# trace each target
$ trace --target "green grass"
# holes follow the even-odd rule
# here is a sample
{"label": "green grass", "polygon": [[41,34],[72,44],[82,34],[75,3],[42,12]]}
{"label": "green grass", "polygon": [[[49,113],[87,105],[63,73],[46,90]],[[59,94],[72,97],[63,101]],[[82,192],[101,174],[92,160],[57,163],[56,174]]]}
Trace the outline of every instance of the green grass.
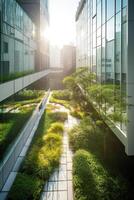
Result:
{"label": "green grass", "polygon": [[35,71],[33,70],[29,70],[27,71],[21,72],[17,72],[4,76],[3,77],[1,81],[0,82],[4,83],[2,82],[4,82],[13,80],[19,78],[23,76],[29,75],[35,73]]}
{"label": "green grass", "polygon": [[48,132],[53,133],[58,133],[62,134],[64,129],[64,127],[63,123],[59,122],[55,122],[55,124],[54,122],[48,130]]}
{"label": "green grass", "polygon": [[78,200],[129,200],[129,197],[127,191],[127,184],[123,178],[119,177],[111,176],[111,174],[106,170],[98,159],[93,155],[89,152],[84,150],[81,150],[77,151],[73,159],[73,179],[75,194],[74,192],[75,198],[73,199]]}
{"label": "green grass", "polygon": [[2,120],[0,124],[0,158],[1,160],[4,155],[4,154],[8,149],[8,148],[14,140],[19,134],[21,130],[24,126],[26,122],[29,118],[31,115],[33,111],[33,108],[30,107],[25,113],[24,111],[21,113],[10,113],[2,114]]}
{"label": "green grass", "polygon": [[[0,159],[2,159],[2,158],[15,139],[18,136],[25,124],[32,114],[33,111],[38,101],[39,103],[41,99],[45,92],[41,91],[24,90],[15,95],[15,101],[7,101],[3,106],[4,109],[9,109],[9,111],[5,113],[0,113],[1,122],[0,123]],[[19,112],[15,113],[16,112],[10,112],[15,110],[18,109]]]}
{"label": "green grass", "polygon": [[56,99],[70,101],[71,99],[71,92],[70,94],[69,90],[55,90],[54,92],[53,90],[52,97]]}
{"label": "green grass", "polygon": [[[56,125],[57,119],[59,120],[59,115],[63,113],[58,113],[59,114],[53,113],[49,110],[44,113],[41,119],[31,146],[25,159],[21,167],[21,170],[14,183],[9,194],[8,199],[13,200],[19,198],[19,200],[27,200],[31,199],[38,200],[46,180],[48,180],[48,179],[53,172],[55,168],[59,167],[59,161],[62,151],[62,137],[61,133],[62,132],[58,133],[57,128],[58,127],[59,129],[59,124],[58,126]],[[54,126],[56,131],[57,132],[52,132],[49,130],[54,130]],[[64,124],[60,124],[60,132],[61,130],[61,125],[64,126],[62,125]],[[35,187],[33,183],[35,179]],[[19,192],[19,191],[21,190],[21,196]],[[65,119],[65,117],[63,121],[64,123]]]}

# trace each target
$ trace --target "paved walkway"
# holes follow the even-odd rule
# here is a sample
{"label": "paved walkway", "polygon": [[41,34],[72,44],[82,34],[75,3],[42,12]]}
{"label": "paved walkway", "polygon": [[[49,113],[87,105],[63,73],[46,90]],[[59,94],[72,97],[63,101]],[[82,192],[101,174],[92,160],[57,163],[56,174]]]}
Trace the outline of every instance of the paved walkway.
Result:
{"label": "paved walkway", "polygon": [[63,152],[60,161],[60,165],[58,169],[57,168],[51,177],[50,177],[49,181],[45,184],[43,194],[42,192],[41,200],[73,200],[73,194],[72,175],[72,156],[73,156],[72,152],[69,147],[68,135],[67,132],[68,128],[73,128],[71,127],[78,123],[78,121],[68,113],[70,112],[62,106],[59,107],[61,108],[57,110],[63,111],[67,111],[68,115],[68,119],[65,123],[65,129],[63,137]]}

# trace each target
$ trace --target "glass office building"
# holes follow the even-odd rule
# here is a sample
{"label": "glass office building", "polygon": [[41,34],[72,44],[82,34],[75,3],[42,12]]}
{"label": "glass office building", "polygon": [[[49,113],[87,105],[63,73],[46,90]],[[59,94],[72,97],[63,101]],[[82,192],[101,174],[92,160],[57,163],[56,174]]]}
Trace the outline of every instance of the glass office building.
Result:
{"label": "glass office building", "polygon": [[3,0],[5,1],[0,1],[0,39],[1,45],[0,49],[1,53],[0,60],[0,78],[1,82],[6,81],[4,80],[9,78],[7,77],[9,76],[23,72],[33,72],[35,68],[35,51],[36,47],[35,38],[35,26],[31,19],[29,17],[15,0]]}
{"label": "glass office building", "polygon": [[[133,14],[134,6],[134,1],[130,0],[81,0],[78,7],[76,15],[77,44],[76,59],[77,67],[87,66],[90,72],[95,72],[96,76],[97,83],[104,85],[108,85],[113,88],[113,94],[115,98],[118,98],[118,103],[114,104],[106,111],[105,115],[110,112],[114,114],[118,111],[118,115],[121,119],[116,122],[109,118],[109,119],[114,126],[114,131],[116,135],[125,146],[125,150],[128,155],[134,155],[134,106],[134,58],[133,54],[134,50],[134,12]],[[103,109],[103,102],[102,107]]]}

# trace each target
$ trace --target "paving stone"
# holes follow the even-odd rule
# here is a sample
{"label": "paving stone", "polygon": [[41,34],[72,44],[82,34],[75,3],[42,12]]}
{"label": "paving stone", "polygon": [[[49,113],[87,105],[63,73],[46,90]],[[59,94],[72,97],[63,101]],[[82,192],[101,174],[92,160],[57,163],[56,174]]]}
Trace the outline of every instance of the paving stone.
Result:
{"label": "paving stone", "polygon": [[67,171],[67,165],[65,164],[61,164],[59,167],[59,171],[65,171],[63,172]]}
{"label": "paving stone", "polygon": [[12,171],[15,172],[17,172],[18,171],[23,159],[23,157],[18,157],[16,162],[14,166]]}
{"label": "paving stone", "polygon": [[58,180],[61,181],[67,181],[67,172],[65,171],[59,171]]}
{"label": "paving stone", "polygon": [[67,191],[58,191],[58,200],[67,200]]}
{"label": "paving stone", "polygon": [[40,200],[58,200],[57,197],[58,193],[57,195],[57,192],[43,192]]}
{"label": "paving stone", "polygon": [[56,170],[55,171],[50,178],[49,181],[58,181],[59,172],[60,171]]}
{"label": "paving stone", "polygon": [[61,157],[60,162],[62,164],[66,164],[67,162],[67,161],[66,157]]}
{"label": "paving stone", "polygon": [[67,156],[67,163],[72,163],[72,156]]}
{"label": "paving stone", "polygon": [[67,163],[67,170],[70,170],[71,172],[72,168],[72,163]]}
{"label": "paving stone", "polygon": [[68,200],[73,200],[73,188],[72,181],[68,181]]}
{"label": "paving stone", "polygon": [[59,181],[58,184],[58,191],[63,191],[67,190],[67,181]]}
{"label": "paving stone", "polygon": [[2,192],[8,192],[10,189],[16,177],[17,173],[15,172],[11,172],[2,190]]}
{"label": "paving stone", "polygon": [[72,180],[72,171],[67,171],[67,180],[70,180],[68,181]]}
{"label": "paving stone", "polygon": [[47,186],[46,190],[47,188],[47,191],[57,191],[58,189],[58,182],[54,181],[55,182],[48,182]]}

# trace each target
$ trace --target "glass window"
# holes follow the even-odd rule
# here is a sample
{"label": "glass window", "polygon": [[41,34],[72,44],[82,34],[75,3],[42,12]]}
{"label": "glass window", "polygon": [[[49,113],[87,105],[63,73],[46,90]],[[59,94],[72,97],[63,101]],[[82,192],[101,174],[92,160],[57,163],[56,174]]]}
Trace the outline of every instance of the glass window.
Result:
{"label": "glass window", "polygon": [[107,41],[110,41],[114,39],[114,17],[108,21],[107,24]]}
{"label": "glass window", "polygon": [[93,20],[93,34],[96,30],[96,17],[94,17]]}
{"label": "glass window", "polygon": [[107,51],[106,56],[107,54],[106,65],[106,81],[109,83],[113,83],[114,77],[114,40],[110,40],[112,41],[107,42]]}
{"label": "glass window", "polygon": [[96,73],[96,48],[94,48],[93,51],[93,59],[92,57],[93,61],[93,64],[92,71]]}
{"label": "glass window", "polygon": [[97,6],[97,27],[98,29],[101,25],[101,4],[100,2]]}
{"label": "glass window", "polygon": [[105,38],[105,23],[102,27],[102,38]]}
{"label": "glass window", "polygon": [[3,46],[4,50],[4,53],[8,53],[8,43],[6,42],[4,42]]}
{"label": "glass window", "polygon": [[93,48],[96,47],[96,33],[94,33],[93,36]]}
{"label": "glass window", "polygon": [[101,80],[103,81],[101,82],[105,82],[105,37],[102,41],[102,58],[101,62],[102,68],[102,75],[100,76],[102,76]]}
{"label": "glass window", "polygon": [[117,14],[116,17],[116,27],[115,42],[115,76],[116,80],[115,80],[117,84],[120,83],[120,79],[121,65],[121,12]]}
{"label": "glass window", "polygon": [[98,47],[97,50],[97,77],[98,81],[101,81],[101,47]]}
{"label": "glass window", "polygon": [[106,12],[106,7],[105,9],[106,4],[105,1],[107,0],[102,0],[102,24],[106,23],[105,22]]}
{"label": "glass window", "polygon": [[116,0],[116,13],[120,11],[121,9],[121,0]]}
{"label": "glass window", "polygon": [[96,15],[96,0],[93,0],[93,16]]}
{"label": "glass window", "polygon": [[111,18],[114,14],[114,9],[115,5],[114,4],[114,0],[107,0],[107,20]]}
{"label": "glass window", "polygon": [[122,13],[122,23],[125,23],[127,20],[127,8],[125,8],[127,7],[123,8]]}
{"label": "glass window", "polygon": [[127,0],[123,0],[123,7],[127,6]]}

